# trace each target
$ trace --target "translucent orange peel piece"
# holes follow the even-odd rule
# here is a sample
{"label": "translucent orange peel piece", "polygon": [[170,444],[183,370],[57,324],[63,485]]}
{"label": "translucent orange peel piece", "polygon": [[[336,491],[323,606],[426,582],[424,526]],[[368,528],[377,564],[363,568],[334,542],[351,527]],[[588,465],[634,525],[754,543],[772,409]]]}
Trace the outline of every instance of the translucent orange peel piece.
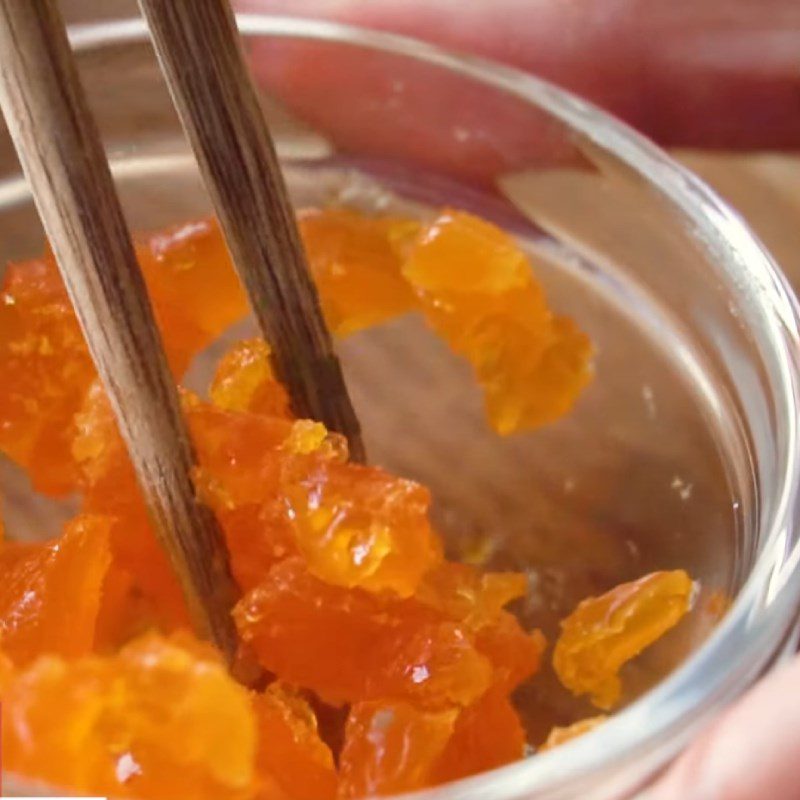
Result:
{"label": "translucent orange peel piece", "polygon": [[567,413],[592,377],[592,346],[587,336],[568,318],[554,314],[547,305],[544,294],[534,276],[528,256],[512,237],[491,223],[463,211],[444,210],[428,223],[394,217],[371,217],[339,209],[303,213],[301,220],[304,242],[329,324],[338,335],[345,335],[416,309],[449,346],[472,364],[484,393],[488,417],[495,430],[503,435],[535,428],[555,420]]}
{"label": "translucent orange peel piece", "polygon": [[412,791],[430,785],[433,770],[452,735],[458,714],[455,709],[436,712],[422,711],[407,703],[396,701],[358,703],[352,707],[348,717],[345,735],[345,745],[341,755],[341,780],[340,797],[347,800]]}
{"label": "translucent orange peel piece", "polygon": [[338,777],[332,753],[319,736],[316,716],[309,704],[299,693],[279,683],[272,683],[264,693],[253,696],[259,735],[259,745],[256,761],[259,774],[267,776],[292,800],[335,800],[337,795]]}
{"label": "translucent orange peel piece", "polygon": [[385,217],[374,218],[344,209],[329,209],[322,211],[305,211],[299,217],[300,230],[328,325],[335,335],[344,336],[382,322],[412,309],[417,304],[413,292],[400,273],[403,240],[414,238],[421,225],[414,220]]}
{"label": "translucent orange peel piece", "polygon": [[326,582],[339,586],[358,587],[373,591],[390,590],[403,598],[414,593],[426,572],[441,558],[441,550],[428,519],[430,496],[425,488],[414,482],[398,478],[378,468],[324,460],[303,464],[303,474],[285,484],[284,495],[288,510],[293,518],[295,536],[311,572]]}
{"label": "translucent orange peel piece", "polygon": [[90,652],[93,647],[103,585],[111,560],[109,539],[110,519],[93,515],[79,515],[69,522],[58,539],[39,544],[0,543],[0,649],[17,664],[24,664],[45,652],[73,658]]}
{"label": "translucent orange peel piece", "polygon": [[693,582],[685,571],[677,570],[669,572],[654,572],[634,582],[622,584],[603,595],[585,600],[561,623],[561,633],[554,650],[553,665],[562,684],[575,694],[589,694],[593,704],[604,710],[611,708],[619,701],[622,686],[617,673],[622,665],[636,656],[678,623],[688,611],[693,591]]}
{"label": "translucent orange peel piece", "polygon": [[233,613],[242,637],[257,655],[262,665],[286,682],[310,688],[331,705],[390,697],[408,698],[422,707],[467,705],[486,691],[491,681],[491,662],[477,651],[465,629],[434,614],[412,599],[405,600],[360,590],[332,586],[312,576],[301,559],[293,558],[276,565],[263,582],[244,596]]}
{"label": "translucent orange peel piece", "polygon": [[263,339],[256,338],[237,342],[227,351],[219,362],[209,390],[211,402],[219,408],[234,411],[246,411],[272,417],[291,418],[288,396],[284,388],[275,378],[270,364],[271,348]]}
{"label": "translucent orange peel piece", "polygon": [[565,415],[591,378],[592,347],[588,338],[568,319],[555,316],[547,306],[543,292],[533,274],[528,258],[508,234],[487,222],[464,212],[446,210],[422,231],[403,266],[403,274],[416,290],[428,322],[453,350],[469,360],[484,391],[488,418],[494,429],[503,435],[544,425]]}
{"label": "translucent orange peel piece", "polygon": [[75,486],[75,469],[70,456],[71,433],[70,424],[95,374],[82,334],[52,256],[39,259],[7,265],[0,292],[0,406],[0,450],[27,469],[35,489],[56,496],[68,492]]}
{"label": "translucent orange peel piece", "polygon": [[112,657],[89,656],[70,662],[52,656],[39,660],[13,680],[4,692],[2,727],[4,767],[19,774],[35,776],[53,785],[112,796],[165,800],[179,796],[213,800],[240,798],[253,782],[257,738],[256,723],[248,693],[231,678],[218,660],[204,657],[153,635],[131,644]]}
{"label": "translucent orange peel piece", "polygon": [[436,763],[431,776],[431,782],[440,783],[455,780],[496,768],[520,759],[524,753],[526,742],[526,734],[518,715],[509,697],[501,689],[493,688],[471,706],[461,711],[455,725],[453,734]]}

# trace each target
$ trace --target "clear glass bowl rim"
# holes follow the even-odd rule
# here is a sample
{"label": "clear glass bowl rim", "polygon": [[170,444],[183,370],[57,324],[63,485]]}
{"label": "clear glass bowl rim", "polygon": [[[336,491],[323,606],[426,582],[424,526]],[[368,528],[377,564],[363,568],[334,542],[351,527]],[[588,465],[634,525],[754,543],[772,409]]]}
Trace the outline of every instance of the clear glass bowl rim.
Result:
{"label": "clear glass bowl rim", "polygon": [[[747,580],[726,617],[702,647],[660,685],[614,717],[601,730],[549,752],[459,782],[412,795],[419,800],[510,800],[583,797],[606,781],[625,795],[672,757],[719,708],[743,691],[768,665],[790,650],[783,645],[792,632],[800,599],[800,547],[793,541],[795,517],[800,509],[800,448],[796,437],[800,405],[800,308],[792,290],[768,252],[732,209],[707,186],[643,136],[605,112],[562,89],[523,72],[477,57],[453,53],[407,37],[320,20],[242,13],[236,17],[243,35],[322,41],[377,50],[436,66],[522,99],[556,119],[579,136],[618,159],[656,191],[692,226],[730,280],[731,288],[752,313],[754,333],[774,398],[777,475],[760,520],[760,552]],[[140,18],[73,26],[69,33],[74,49],[81,52],[147,39],[146,27]]]}

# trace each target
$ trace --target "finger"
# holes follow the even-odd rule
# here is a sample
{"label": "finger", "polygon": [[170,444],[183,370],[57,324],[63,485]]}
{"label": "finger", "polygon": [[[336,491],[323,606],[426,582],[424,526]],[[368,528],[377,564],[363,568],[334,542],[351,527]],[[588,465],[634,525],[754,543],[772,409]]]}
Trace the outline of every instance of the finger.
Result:
{"label": "finger", "polygon": [[728,712],[695,744],[684,754],[661,781],[647,795],[647,800],[761,800],[798,797],[800,789],[800,658],[791,664],[777,671],[765,679]]}
{"label": "finger", "polygon": [[452,0],[238,0],[240,10],[275,12],[327,18],[409,34],[454,48],[504,61],[556,82],[605,107],[666,145],[749,148],[799,148],[800,144],[800,5],[796,0],[576,0],[553,2],[518,0],[468,3]]}

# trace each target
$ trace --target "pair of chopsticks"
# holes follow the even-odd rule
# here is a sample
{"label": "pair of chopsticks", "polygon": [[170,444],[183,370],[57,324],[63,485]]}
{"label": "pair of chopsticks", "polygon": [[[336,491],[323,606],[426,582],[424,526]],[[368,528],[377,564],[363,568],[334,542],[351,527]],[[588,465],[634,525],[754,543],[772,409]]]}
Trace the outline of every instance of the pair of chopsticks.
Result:
{"label": "pair of chopsticks", "polygon": [[[179,578],[198,631],[210,637],[233,665],[238,638],[229,612],[238,597],[223,537],[213,513],[197,499],[190,477],[194,454],[152,311],[96,125],[90,113],[55,0],[0,0],[0,102],[41,218],[93,358],[110,399],[158,535]],[[226,0],[139,0],[169,88],[203,175],[236,268],[263,333],[273,349],[275,373],[287,389],[296,415],[316,418],[347,437],[353,458],[364,459],[359,429],[303,253],[295,220],[270,135],[242,54],[233,15]]]}

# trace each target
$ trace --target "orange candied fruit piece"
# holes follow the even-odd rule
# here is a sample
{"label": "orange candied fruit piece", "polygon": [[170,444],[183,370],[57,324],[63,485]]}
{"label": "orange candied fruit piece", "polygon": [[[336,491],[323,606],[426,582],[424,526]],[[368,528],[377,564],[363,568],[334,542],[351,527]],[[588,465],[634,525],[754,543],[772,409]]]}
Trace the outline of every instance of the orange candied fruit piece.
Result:
{"label": "orange candied fruit piece", "polygon": [[483,572],[469,565],[453,562],[443,561],[427,573],[422,581],[416,594],[417,599],[451,617],[464,622],[475,629],[497,618],[503,608],[509,603],[524,596],[528,589],[528,579],[524,574],[512,572],[501,573]]}
{"label": "orange candied fruit piece", "polygon": [[594,717],[582,719],[566,726],[556,726],[551,729],[545,742],[538,748],[538,752],[543,752],[557,747],[583,735],[597,728],[607,721],[608,717],[605,715],[599,715]]}
{"label": "orange candied fruit piece", "polygon": [[412,219],[365,216],[348,209],[303,212],[300,219],[304,242],[328,321],[335,334],[344,335],[413,310],[421,310],[431,326],[452,348],[472,364],[484,393],[489,422],[501,435],[534,428],[558,419],[569,411],[592,376],[591,361],[593,351],[590,341],[569,318],[553,315],[533,274],[526,254],[507,233],[491,223],[463,211],[444,210],[428,225]]}
{"label": "orange candied fruit piece", "polygon": [[515,616],[502,608],[508,603],[525,595],[529,586],[526,576],[520,573],[500,573],[482,572],[471,566],[450,562],[442,562],[425,576],[414,598],[463,625],[472,634],[476,648],[489,659],[493,667],[493,683],[509,692],[538,671],[547,641],[539,630],[525,631]]}
{"label": "orange candied fruit piece", "polygon": [[676,570],[652,573],[632,582],[619,585],[602,596],[585,599],[561,624],[562,631],[554,649],[553,666],[562,684],[576,695],[588,693],[593,704],[602,709],[610,709],[618,702],[621,694],[621,682],[617,674],[622,665],[636,656],[676,625],[689,610],[694,584],[686,572]]}
{"label": "orange candied fruit piece", "polygon": [[467,705],[489,688],[492,672],[490,661],[475,649],[465,628],[444,619],[415,601],[330,585],[310,575],[302,559],[292,557],[273,567],[262,583],[242,598],[233,613],[243,640],[251,647],[264,667],[284,681],[309,688],[331,705],[390,697],[409,698],[420,706]]}
{"label": "orange candied fruit piece", "polygon": [[[152,529],[126,449],[117,427],[110,405],[100,383],[96,381],[88,391],[80,412],[76,416],[72,453],[80,475],[79,486],[83,493],[82,511],[111,518],[110,543],[113,563],[103,598],[101,612],[102,646],[114,644],[114,627],[130,629],[155,625],[169,631],[189,624],[189,619],[181,590],[170,564]],[[132,616],[131,605],[136,605],[139,622]]]}
{"label": "orange candied fruit piece", "polygon": [[262,780],[268,779],[278,785],[287,798],[294,800],[335,800],[337,795],[338,777],[331,750],[320,738],[316,717],[308,702],[294,690],[277,682],[270,685],[264,693],[253,695],[259,735],[259,746],[256,760],[257,768]]}
{"label": "orange candied fruit piece", "polygon": [[53,258],[46,256],[39,259],[7,265],[0,292],[0,406],[0,449],[28,471],[35,489],[54,495],[67,493],[74,487],[75,477],[70,451],[70,424],[95,374],[82,334]]}
{"label": "orange candied fruit piece", "polygon": [[398,478],[378,468],[321,459],[314,463],[307,459],[298,480],[288,482],[284,489],[287,506],[294,519],[294,528],[298,544],[312,573],[323,580],[338,586],[363,588],[374,591],[390,590],[403,597],[413,594],[425,573],[441,558],[441,548],[428,519],[430,496],[428,490],[413,481]]}
{"label": "orange candied fruit piece", "polygon": [[456,780],[514,762],[524,755],[526,743],[526,733],[511,700],[501,689],[493,688],[472,705],[461,711],[455,725],[453,734],[436,763],[430,779],[434,784]]}
{"label": "orange candied fruit piece", "polygon": [[290,419],[292,415],[290,411],[287,392],[274,376],[270,362],[271,348],[263,339],[255,338],[237,342],[225,353],[219,362],[209,392],[211,402],[219,408],[234,411],[245,411],[263,415]]}
{"label": "orange candied fruit piece", "polygon": [[[493,617],[478,621],[473,604],[441,603],[438,608],[416,597],[406,598],[334,586],[314,577],[302,559],[294,557],[273,566],[265,580],[245,595],[236,608],[235,618],[243,639],[254,651],[264,667],[285,681],[310,688],[328,703],[337,704],[390,697],[407,699],[421,708],[471,705],[493,685],[508,693],[538,669],[546,642],[539,631],[525,632],[511,613],[497,609]],[[334,661],[325,655],[335,651]]]}
{"label": "orange candied fruit piece", "polygon": [[409,703],[395,700],[364,702],[353,705],[348,716],[340,765],[340,796],[346,799],[405,792],[461,778],[504,765],[522,757],[526,743],[525,732],[511,702],[502,691],[492,689],[467,708],[436,711],[422,710]]}
{"label": "orange candied fruit piece", "polygon": [[151,633],[123,647],[117,654],[105,657],[89,656],[70,662],[54,656],[44,657],[16,674],[0,653],[0,690],[3,694],[3,753],[7,765],[16,772],[80,791],[153,800],[181,797],[275,800],[335,800],[338,780],[332,755],[318,735],[316,718],[308,703],[291,689],[274,683],[262,694],[250,694],[230,677],[212,647],[185,634],[168,639]]}
{"label": "orange candied fruit piece", "polygon": [[62,536],[47,543],[26,543],[0,542],[0,649],[17,664],[25,664],[45,652],[67,657],[80,656],[90,651],[94,645],[95,629],[100,606],[102,588],[111,560],[109,542],[110,520],[96,515],[79,515],[66,524]]}
{"label": "orange candied fruit piece", "polygon": [[183,407],[196,449],[200,470],[196,478],[202,485],[203,498],[215,509],[222,508],[232,509],[251,504],[259,504],[276,495],[280,487],[282,462],[281,450],[292,434],[293,423],[289,420],[242,412],[223,410],[185,394]]}
{"label": "orange candied fruit piece", "polygon": [[[196,443],[201,470],[198,475],[204,497],[221,514],[223,527],[231,510],[258,503],[260,519],[269,521],[263,533],[279,532],[282,547],[288,539],[304,554],[310,572],[332,584],[349,587],[357,586],[376,591],[391,590],[406,597],[415,590],[424,573],[441,558],[440,546],[428,520],[429,496],[427,490],[413,482],[397,478],[377,468],[345,463],[346,449],[335,435],[329,435],[323,425],[302,420],[294,423],[245,413],[224,412],[198,402],[186,410]],[[244,537],[229,537],[235,571],[240,560],[236,542],[246,546]]]}
{"label": "orange candied fruit piece", "polygon": [[452,292],[490,296],[499,295],[531,285],[530,268],[527,258],[510,236],[493,224],[466,212],[445,210],[432,222],[424,227],[415,242],[410,256],[403,266],[403,275],[415,289],[435,297],[440,293]]}
{"label": "orange candied fruit piece", "polygon": [[246,297],[234,270],[217,220],[210,218],[184,223],[138,239],[137,255],[144,274],[157,318],[174,372],[179,375],[186,369],[192,357],[210,344],[229,327],[249,313]]}
{"label": "orange candied fruit piece", "polygon": [[546,304],[543,292],[534,277],[527,257],[510,236],[492,224],[465,212],[445,210],[421,232],[401,270],[415,290],[429,322],[454,350],[469,360],[485,393],[486,409],[493,428],[501,435],[534,428],[556,420],[569,411],[591,377],[592,346],[588,338],[568,318],[555,316]]}
{"label": "orange candied fruit piece", "polygon": [[494,669],[493,682],[508,691],[512,691],[539,670],[547,642],[540,630],[525,631],[515,616],[507,611],[501,611],[495,621],[480,628],[476,633],[475,642],[477,649],[491,661]]}
{"label": "orange candied fruit piece", "polygon": [[328,325],[335,335],[344,336],[379,323],[410,310],[417,306],[414,294],[400,273],[403,244],[414,237],[420,224],[413,220],[385,217],[375,218],[345,209],[329,209],[322,211],[304,211],[299,216],[300,231]]}
{"label": "orange candied fruit piece", "polygon": [[346,725],[345,743],[340,760],[340,797],[345,800],[413,791],[430,785],[432,772],[453,734],[458,712],[455,708],[439,711],[423,711],[403,701],[377,701],[357,703],[351,708]]}
{"label": "orange candied fruit piece", "polygon": [[18,773],[71,789],[112,796],[165,800],[179,796],[199,799],[241,798],[253,782],[257,741],[256,723],[248,692],[228,675],[223,664],[154,635],[133,642],[111,657],[88,656],[70,663],[54,656],[40,659],[15,678],[4,693],[2,727],[4,767]]}

